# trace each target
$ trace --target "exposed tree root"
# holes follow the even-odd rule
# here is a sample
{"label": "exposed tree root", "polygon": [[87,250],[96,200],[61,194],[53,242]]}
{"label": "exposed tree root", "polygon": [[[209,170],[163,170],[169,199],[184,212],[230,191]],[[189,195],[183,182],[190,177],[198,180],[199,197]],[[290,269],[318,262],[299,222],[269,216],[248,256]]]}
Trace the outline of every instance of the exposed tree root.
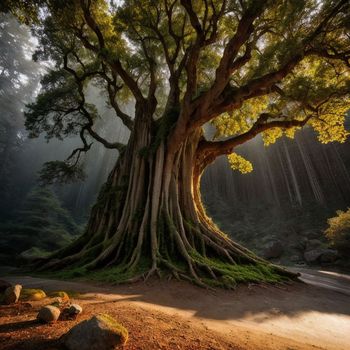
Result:
{"label": "exposed tree root", "polygon": [[[40,263],[40,269],[53,270],[64,276],[85,275],[93,278],[117,282],[132,282],[148,279],[152,276],[172,276],[177,279],[187,280],[206,288],[217,287],[234,288],[240,282],[279,282],[296,277],[297,275],[278,266],[270,264],[235,242],[217,228],[215,224],[207,217],[200,200],[199,185],[199,176],[192,166],[196,142],[191,141],[182,146],[177,155],[167,156],[165,152],[165,145],[161,143],[154,154],[142,158],[137,151],[127,151],[118,161],[99,197],[98,201],[93,209],[86,233],[71,246],[53,255],[49,261]],[[149,144],[149,137],[146,126],[139,135],[132,140],[138,150]]]}

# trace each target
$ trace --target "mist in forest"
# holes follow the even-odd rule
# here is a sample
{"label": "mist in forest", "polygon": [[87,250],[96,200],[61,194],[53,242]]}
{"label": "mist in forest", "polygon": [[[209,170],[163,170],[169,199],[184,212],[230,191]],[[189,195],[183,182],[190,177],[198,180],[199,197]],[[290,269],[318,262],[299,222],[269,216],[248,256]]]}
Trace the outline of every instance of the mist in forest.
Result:
{"label": "mist in forest", "polygon": [[259,253],[269,255],[272,247],[277,245],[276,253],[271,253],[286,263],[290,262],[290,258],[296,262],[303,262],[303,252],[311,248],[309,243],[319,246],[327,247],[327,241],[324,234],[328,218],[336,216],[338,210],[346,211],[350,202],[350,142],[322,144],[317,141],[317,135],[308,128],[297,132],[294,141],[284,137],[268,147],[264,147],[262,139],[258,137],[237,149],[237,151],[252,162],[254,169],[252,173],[243,175],[231,170],[225,156],[219,159],[207,169],[202,178],[202,193],[207,210],[219,227],[230,234],[237,240]]}
{"label": "mist in forest", "polygon": [[[298,131],[294,141],[284,137],[269,147],[264,147],[262,140],[258,137],[238,148],[237,152],[253,162],[254,172],[244,175],[232,171],[225,157],[220,158],[205,171],[202,178],[202,191],[203,201],[208,213],[219,227],[245,245],[263,255],[274,250],[267,258],[279,259],[283,262],[303,263],[305,249],[311,244],[327,246],[327,241],[323,233],[327,225],[327,219],[335,215],[337,210],[346,210],[350,202],[350,143],[324,145],[317,142],[316,135],[310,130]],[[55,184],[45,188],[41,187],[38,174],[45,162],[66,159],[74,148],[79,147],[81,141],[78,136],[60,140],[55,139],[47,140],[44,135],[33,139],[28,137],[23,113],[27,104],[34,100],[40,89],[40,78],[44,71],[50,67],[50,62],[44,67],[37,64],[31,58],[35,48],[35,41],[26,27],[17,23],[12,17],[1,14],[0,19],[0,177],[0,250],[5,258],[6,254],[13,253],[27,257],[34,253],[44,254],[67,244],[83,231],[89,211],[118,156],[118,151],[106,149],[96,141],[84,158],[85,180],[71,184]],[[126,142],[129,136],[128,132],[106,103],[106,99],[95,86],[89,86],[88,100],[96,106],[101,119],[94,128],[108,140]],[[133,106],[129,105],[124,107],[132,116]],[[286,242],[283,248],[277,246],[282,238]],[[38,236],[39,227],[46,227]]]}

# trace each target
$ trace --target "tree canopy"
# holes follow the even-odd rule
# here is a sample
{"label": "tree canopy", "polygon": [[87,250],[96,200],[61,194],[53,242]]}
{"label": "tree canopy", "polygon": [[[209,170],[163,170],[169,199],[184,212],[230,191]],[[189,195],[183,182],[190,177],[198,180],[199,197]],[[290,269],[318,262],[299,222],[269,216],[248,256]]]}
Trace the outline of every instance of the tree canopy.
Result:
{"label": "tree canopy", "polygon": [[[349,106],[349,30],[350,14],[348,1],[220,1],[136,0],[116,3],[105,1],[62,1],[27,2],[40,44],[35,56],[37,60],[52,60],[56,67],[46,75],[42,82],[43,89],[36,102],[28,107],[26,126],[34,137],[45,131],[48,137],[64,137],[71,134],[79,134],[84,145],[69,156],[69,166],[75,165],[80,154],[89,150],[92,143],[86,138],[97,140],[109,148],[123,149],[123,145],[114,140],[109,142],[96,133],[93,128],[95,121],[99,117],[93,103],[87,100],[85,94],[87,85],[96,84],[103,90],[110,105],[128,129],[133,129],[133,118],[122,111],[123,103],[129,100],[147,105],[153,119],[163,118],[168,107],[181,106],[182,110],[176,128],[177,132],[200,127],[210,121],[216,129],[215,138],[202,143],[202,152],[207,157],[222,154],[230,154],[234,146],[262,132],[265,145],[271,144],[285,133],[290,138],[298,128],[306,124],[315,129],[321,142],[344,141],[348,133],[344,128],[345,113]],[[252,168],[236,155],[229,157],[232,167],[246,171]],[[20,15],[24,5],[8,2],[8,8]],[[70,168],[56,163],[50,166],[62,170]]]}

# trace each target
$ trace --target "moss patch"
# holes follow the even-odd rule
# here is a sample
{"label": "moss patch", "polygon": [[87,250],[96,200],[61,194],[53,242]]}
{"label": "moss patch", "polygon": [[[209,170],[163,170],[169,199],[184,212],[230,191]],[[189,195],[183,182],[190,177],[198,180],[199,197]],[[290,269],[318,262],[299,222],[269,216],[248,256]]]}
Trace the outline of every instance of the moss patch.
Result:
{"label": "moss patch", "polygon": [[31,301],[37,301],[46,298],[46,294],[43,290],[39,289],[28,289],[24,288],[21,290],[20,299],[20,300]]}
{"label": "moss patch", "polygon": [[90,271],[82,267],[58,271],[59,272],[45,273],[46,277],[62,279],[69,280],[77,278],[81,278],[99,282],[118,283],[116,284],[126,282],[132,278],[147,272],[150,268],[151,264],[150,260],[146,259],[140,259],[139,264],[135,268],[126,270],[124,266],[122,265],[114,267],[101,269]]}
{"label": "moss patch", "polygon": [[[280,283],[288,280],[288,277],[282,276],[273,265],[260,263],[252,264],[233,264],[221,261],[217,259],[205,257],[196,251],[192,251],[191,256],[193,260],[200,267],[205,265],[211,268],[218,278],[214,280],[208,273],[207,277],[205,274],[200,276],[203,283],[212,287],[217,287],[233,289],[240,283]],[[151,266],[150,261],[144,259],[133,269],[126,270],[123,265],[110,268],[106,268],[97,270],[89,271],[83,268],[78,268],[56,272],[49,275],[49,277],[63,279],[68,279],[81,278],[93,281],[112,283],[118,284],[126,282],[132,278],[148,272]],[[169,271],[169,266],[171,265],[184,274],[187,274],[187,266],[183,261],[173,260],[168,260],[169,265],[162,264],[164,269],[162,275],[166,276]]]}
{"label": "moss patch", "polygon": [[277,283],[288,280],[288,278],[280,275],[272,265],[264,264],[232,264],[211,258],[204,257],[194,250],[191,253],[193,259],[200,264],[203,264],[210,267],[215,272],[222,276],[217,280],[210,278],[204,278],[203,280],[206,284],[217,287],[235,288],[238,283],[260,282]]}
{"label": "moss patch", "polygon": [[106,314],[101,314],[97,316],[98,319],[108,325],[108,327],[115,332],[120,336],[121,343],[124,345],[127,342],[128,338],[128,330],[114,319],[114,318]]}

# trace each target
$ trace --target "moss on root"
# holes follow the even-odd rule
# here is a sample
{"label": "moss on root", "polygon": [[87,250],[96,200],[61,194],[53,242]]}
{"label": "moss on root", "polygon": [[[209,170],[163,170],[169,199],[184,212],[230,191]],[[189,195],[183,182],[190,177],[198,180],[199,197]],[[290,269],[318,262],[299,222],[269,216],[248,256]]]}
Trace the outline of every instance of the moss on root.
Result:
{"label": "moss on root", "polygon": [[[291,278],[284,276],[272,265],[260,263],[252,264],[233,264],[210,258],[204,257],[198,253],[192,253],[193,262],[204,272],[200,274],[200,279],[207,287],[215,287],[233,289],[240,283],[281,283],[289,280]],[[111,267],[93,270],[88,270],[83,267],[68,269],[50,273],[49,276],[54,278],[65,279],[83,278],[87,280],[120,284],[133,281],[139,279],[146,278],[147,274],[150,269],[151,264],[149,260],[144,259],[134,268],[125,270],[125,266],[121,266]],[[181,276],[180,279],[186,279],[196,283],[194,279],[190,278],[187,269],[187,265],[183,261],[163,260],[158,269],[158,276],[160,277],[173,275],[176,270],[175,277]],[[205,272],[205,267],[213,271],[216,276],[216,278]]]}
{"label": "moss on root", "polygon": [[94,281],[114,283],[123,283],[129,281],[135,277],[139,276],[143,274],[147,273],[150,267],[150,261],[143,259],[135,268],[126,270],[124,266],[111,267],[93,270],[88,270],[83,267],[79,267],[52,272],[51,273],[45,272],[46,276],[55,278],[64,279],[70,279],[81,278],[90,280]]}
{"label": "moss on root", "polygon": [[288,278],[278,273],[273,265],[260,263],[252,264],[232,264],[215,259],[202,256],[195,251],[194,250],[191,254],[194,261],[203,266],[207,266],[213,270],[214,272],[219,274],[218,280],[205,278],[203,283],[216,286],[223,286],[227,288],[234,288],[239,283],[259,282],[276,283],[282,282],[288,280]]}

